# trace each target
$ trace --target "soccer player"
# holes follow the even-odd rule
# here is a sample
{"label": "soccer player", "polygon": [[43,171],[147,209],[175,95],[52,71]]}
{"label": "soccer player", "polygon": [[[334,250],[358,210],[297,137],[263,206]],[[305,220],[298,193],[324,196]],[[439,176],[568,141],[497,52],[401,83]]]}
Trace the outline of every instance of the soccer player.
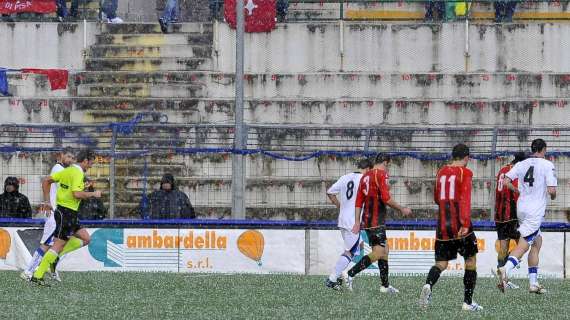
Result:
{"label": "soccer player", "polygon": [[60,256],[78,249],[90,242],[90,236],[86,229],[82,228],[79,224],[77,213],[81,200],[91,198],[101,198],[101,191],[87,192],[84,191],[84,173],[92,166],[95,156],[90,150],[82,150],[77,156],[77,163],[69,166],[63,170],[56,173],[45,179],[42,184],[44,199],[48,199],[51,184],[58,183],[56,198],[57,206],[54,211],[54,216],[56,223],[56,227],[54,233],[54,242],[52,246],[45,254],[40,264],[33,274],[31,281],[40,285],[45,285],[44,279],[44,275]]}
{"label": "soccer player", "polygon": [[[388,265],[388,259],[389,249],[387,245],[386,228],[385,222],[387,211],[387,205],[399,211],[406,216],[411,214],[410,208],[400,206],[396,201],[392,199],[389,191],[387,167],[390,165],[390,157],[386,155],[378,154],[375,160],[373,169],[362,176],[358,189],[354,213],[355,219],[352,231],[355,235],[359,235],[361,227],[365,232],[369,240],[369,244],[372,248],[372,252],[365,256],[348,271],[348,288],[352,288],[353,277],[370,266],[374,262],[378,261],[381,283],[380,292],[385,293],[398,293],[399,291],[389,284],[388,277],[389,268]],[[362,214],[362,226],[361,223],[361,212]]]}
{"label": "soccer player", "polygon": [[452,151],[452,163],[444,166],[437,172],[434,191],[434,201],[439,207],[436,231],[435,254],[435,264],[429,271],[426,282],[422,289],[420,297],[420,306],[427,307],[430,303],[432,290],[440,275],[448,267],[448,261],[456,259],[459,252],[465,259],[465,269],[463,281],[464,285],[464,301],[461,309],[468,311],[479,311],[483,308],[472,300],[477,278],[476,266],[477,242],[471,221],[471,207],[472,173],[470,169],[466,168],[470,158],[469,148],[464,144],[457,144]]}
{"label": "soccer player", "polygon": [[[546,289],[537,282],[538,274],[539,254],[542,243],[542,237],[540,231],[540,227],[544,218],[547,202],[547,194],[553,201],[556,197],[557,179],[553,163],[545,159],[547,145],[543,139],[535,139],[531,145],[532,156],[527,159],[516,164],[506,175],[504,181],[504,186],[519,195],[517,203],[517,213],[519,221],[519,228],[520,236],[517,246],[511,253],[505,265],[497,269],[498,288],[503,292],[513,269],[518,265],[521,258],[531,248],[528,256],[529,292],[539,294],[546,293]],[[513,186],[513,181],[518,179],[518,187]]]}
{"label": "soccer player", "polygon": [[[38,266],[44,255],[49,249],[53,243],[53,236],[56,226],[55,218],[52,210],[46,210],[47,218],[44,224],[43,234],[38,248],[34,253],[32,259],[24,271],[20,275],[22,279],[30,280],[35,270]],[[52,168],[50,175],[52,175],[63,170],[74,162],[75,158],[71,148],[65,148],[58,156],[57,163]],[[56,208],[56,198],[57,184],[51,184],[49,202],[52,208]],[[53,279],[60,282],[62,281],[54,265],[53,272],[50,272]]]}
{"label": "soccer player", "polygon": [[[497,268],[504,266],[507,260],[508,256],[509,243],[511,239],[517,241],[521,235],[518,231],[518,221],[516,211],[516,202],[519,196],[503,185],[503,181],[505,174],[509,172],[516,163],[523,161],[526,157],[525,152],[519,152],[514,155],[514,159],[508,164],[502,167],[497,174],[495,210],[495,222],[497,234],[497,238],[499,242],[498,255],[498,263]],[[512,282],[507,282],[507,288],[514,289],[520,288]],[[518,180],[514,180],[513,183],[517,187]]]}
{"label": "soccer player", "polygon": [[[327,191],[327,196],[331,201],[340,211],[338,219],[338,224],[344,244],[344,251],[335,264],[335,268],[326,281],[326,286],[335,290],[339,290],[341,286],[341,282],[339,278],[344,270],[348,267],[354,256],[359,254],[360,244],[360,238],[359,234],[354,234],[351,230],[354,225],[355,213],[354,215],[356,195],[362,175],[372,168],[372,162],[368,159],[361,159],[357,165],[359,171],[346,174],[339,178]],[[338,194],[340,197],[340,202],[337,196]]]}

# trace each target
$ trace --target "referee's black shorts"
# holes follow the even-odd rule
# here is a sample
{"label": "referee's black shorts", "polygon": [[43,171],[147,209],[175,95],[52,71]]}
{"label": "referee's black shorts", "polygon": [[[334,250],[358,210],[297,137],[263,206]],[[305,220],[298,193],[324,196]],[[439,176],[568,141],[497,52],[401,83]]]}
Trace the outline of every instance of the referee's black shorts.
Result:
{"label": "referee's black shorts", "polygon": [[54,213],[54,218],[56,222],[56,228],[54,232],[54,237],[63,240],[67,241],[71,235],[75,234],[81,227],[79,223],[78,215],[77,211],[64,207],[58,205]]}

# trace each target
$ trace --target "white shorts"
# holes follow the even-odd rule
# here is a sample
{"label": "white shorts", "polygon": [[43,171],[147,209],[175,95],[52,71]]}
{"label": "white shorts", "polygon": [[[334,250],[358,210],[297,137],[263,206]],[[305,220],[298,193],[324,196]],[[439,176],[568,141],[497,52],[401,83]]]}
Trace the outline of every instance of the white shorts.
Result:
{"label": "white shorts", "polygon": [[54,236],[53,235],[55,231],[56,227],[56,223],[53,212],[52,212],[48,218],[46,220],[44,224],[43,234],[40,243],[49,246],[53,245],[54,240]]}
{"label": "white shorts", "polygon": [[360,234],[355,234],[350,231],[351,230],[343,229],[342,228],[340,229],[344,244],[344,249],[345,251],[349,251],[354,256],[356,256],[360,254],[360,242],[361,244]]}
{"label": "white shorts", "polygon": [[520,211],[517,212],[519,220],[519,226],[518,230],[523,238],[528,237],[540,231],[540,227],[543,220],[543,215],[530,215]]}

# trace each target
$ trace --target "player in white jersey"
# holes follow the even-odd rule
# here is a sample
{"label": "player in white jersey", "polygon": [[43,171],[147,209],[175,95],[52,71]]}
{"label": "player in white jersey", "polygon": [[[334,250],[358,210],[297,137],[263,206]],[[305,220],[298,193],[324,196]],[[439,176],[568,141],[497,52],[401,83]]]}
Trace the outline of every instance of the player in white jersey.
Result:
{"label": "player in white jersey", "polygon": [[[503,292],[511,272],[519,263],[524,254],[531,248],[528,256],[529,276],[529,292],[540,294],[547,292],[538,282],[538,272],[539,254],[542,243],[542,237],[540,231],[540,227],[545,215],[548,194],[553,201],[556,197],[557,179],[553,163],[545,159],[546,149],[546,142],[541,139],[535,139],[531,145],[532,156],[527,159],[516,164],[506,175],[504,179],[504,186],[519,194],[517,205],[517,214],[519,221],[519,231],[521,235],[517,246],[511,253],[505,266],[497,269],[498,288]],[[518,189],[511,182],[518,178]]]}
{"label": "player in white jersey", "polygon": [[340,281],[342,272],[348,267],[354,256],[359,254],[360,244],[360,236],[351,232],[355,222],[355,202],[359,184],[362,175],[372,168],[372,162],[366,158],[359,161],[357,166],[360,171],[347,174],[339,178],[327,191],[327,195],[331,201],[340,211],[338,219],[338,224],[344,244],[344,251],[337,261],[334,270],[326,280],[326,286],[333,289],[338,290],[341,288],[342,281]]}
{"label": "player in white jersey", "polygon": [[[54,239],[53,234],[56,227],[56,223],[54,217],[53,212],[47,210],[46,215],[46,219],[44,225],[43,234],[39,246],[34,253],[32,259],[25,269],[20,275],[22,279],[30,280],[35,270],[41,261],[45,253],[53,244]],[[58,156],[57,163],[52,168],[50,175],[60,171],[74,162],[75,158],[71,148],[65,148]],[[50,195],[50,203],[52,208],[56,208],[56,198],[57,184],[51,184]],[[54,269],[51,275],[57,281],[62,281],[54,267]]]}

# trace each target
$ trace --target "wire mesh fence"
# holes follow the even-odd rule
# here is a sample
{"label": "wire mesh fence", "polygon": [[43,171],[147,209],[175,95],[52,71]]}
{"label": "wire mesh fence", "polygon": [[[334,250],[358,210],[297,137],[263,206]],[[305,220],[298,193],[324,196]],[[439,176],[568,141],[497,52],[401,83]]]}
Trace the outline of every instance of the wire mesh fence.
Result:
{"label": "wire mesh fence", "polygon": [[[257,219],[288,219],[333,220],[336,216],[336,210],[326,197],[326,191],[341,175],[355,170],[355,160],[365,156],[372,156],[379,152],[392,154],[393,160],[389,168],[391,192],[396,201],[413,207],[417,219],[434,218],[433,181],[438,168],[448,160],[452,146],[461,141],[471,146],[473,160],[468,164],[474,173],[472,204],[475,219],[492,219],[495,176],[500,167],[510,161],[510,155],[521,150],[528,151],[531,139],[543,137],[549,145],[549,157],[557,166],[559,183],[558,198],[549,204],[547,221],[566,221],[566,214],[570,207],[568,165],[570,128],[427,128],[419,127],[397,128],[318,128],[303,126],[277,126],[249,125],[248,130],[247,149],[239,150],[233,149],[233,127],[220,125],[202,126],[179,125],[175,126],[127,122],[107,125],[63,126],[1,125],[0,142],[0,176],[4,179],[9,176],[15,176],[20,180],[22,193],[26,194],[35,208],[41,201],[40,180],[47,175],[54,162],[54,153],[65,146],[93,148],[99,154],[94,166],[87,174],[104,194],[104,202],[109,209],[108,218],[142,219],[141,206],[147,196],[159,187],[161,178],[166,172],[173,175],[180,190],[187,193],[200,218],[229,218],[231,214],[232,154],[246,155],[246,205],[248,218]],[[398,215],[392,212],[393,218],[400,219]]]}

